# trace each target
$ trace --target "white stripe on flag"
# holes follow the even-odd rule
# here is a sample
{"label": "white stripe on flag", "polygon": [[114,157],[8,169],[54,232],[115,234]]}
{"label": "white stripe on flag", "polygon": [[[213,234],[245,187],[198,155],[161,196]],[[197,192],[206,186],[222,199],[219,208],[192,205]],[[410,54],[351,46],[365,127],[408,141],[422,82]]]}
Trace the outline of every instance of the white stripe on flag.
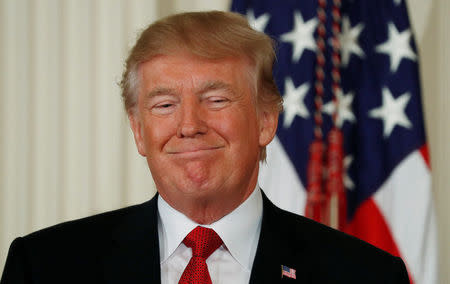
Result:
{"label": "white stripe on flag", "polygon": [[389,226],[396,244],[410,271],[416,284],[438,283],[437,244],[435,215],[432,197],[430,172],[424,161],[420,151],[415,151],[399,164],[387,180],[374,195],[374,199]]}
{"label": "white stripe on flag", "polygon": [[288,211],[301,215],[303,215],[306,202],[306,191],[297,174],[294,167],[291,162],[277,137],[275,137],[273,141],[267,146],[267,164],[261,162],[259,176],[259,184],[271,201],[279,207]]}

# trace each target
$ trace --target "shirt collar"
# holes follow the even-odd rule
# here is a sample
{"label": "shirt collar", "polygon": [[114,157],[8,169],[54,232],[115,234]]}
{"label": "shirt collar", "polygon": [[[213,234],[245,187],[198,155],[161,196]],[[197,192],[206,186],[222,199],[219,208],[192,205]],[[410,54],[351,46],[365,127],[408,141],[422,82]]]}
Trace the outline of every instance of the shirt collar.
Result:
{"label": "shirt collar", "polygon": [[[220,236],[231,255],[245,268],[250,271],[252,266],[255,255],[261,227],[262,213],[262,196],[258,185],[250,196],[234,210],[219,220],[209,225],[201,225],[201,226],[214,229],[216,233]],[[183,214],[173,208],[159,195],[158,198],[158,232],[160,240],[160,249],[161,263],[167,260],[183,240],[185,236],[199,224],[191,220]]]}

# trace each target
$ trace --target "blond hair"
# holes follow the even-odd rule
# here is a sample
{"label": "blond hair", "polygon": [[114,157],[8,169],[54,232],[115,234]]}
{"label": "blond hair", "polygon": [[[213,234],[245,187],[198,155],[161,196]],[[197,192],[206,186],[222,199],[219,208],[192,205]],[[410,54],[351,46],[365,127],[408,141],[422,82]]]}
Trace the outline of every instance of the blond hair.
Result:
{"label": "blond hair", "polygon": [[[141,64],[159,55],[167,55],[181,50],[190,52],[194,55],[209,59],[220,59],[230,57],[243,57],[249,60],[254,66],[255,73],[252,77],[256,78],[256,101],[258,106],[277,111],[282,111],[282,100],[273,78],[272,71],[275,58],[274,43],[272,39],[266,35],[251,28],[246,19],[242,15],[232,12],[211,11],[207,12],[191,12],[172,15],[157,21],[147,27],[141,34],[126,60],[126,64],[121,83],[122,95],[126,112],[130,114],[135,113],[139,89],[139,76],[138,71]],[[262,149],[261,158],[265,159],[265,149]]]}

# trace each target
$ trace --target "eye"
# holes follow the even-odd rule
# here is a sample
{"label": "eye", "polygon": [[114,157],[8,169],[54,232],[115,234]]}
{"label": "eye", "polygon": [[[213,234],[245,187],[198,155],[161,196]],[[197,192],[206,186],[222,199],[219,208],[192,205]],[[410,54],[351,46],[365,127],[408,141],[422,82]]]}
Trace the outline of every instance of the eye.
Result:
{"label": "eye", "polygon": [[227,97],[219,96],[210,96],[212,97],[208,97],[207,100],[208,106],[214,109],[219,109],[224,107],[229,103],[229,99]]}
{"label": "eye", "polygon": [[211,99],[212,102],[217,103],[225,102],[227,100],[224,98],[215,98],[215,97]]}
{"label": "eye", "polygon": [[173,112],[176,106],[174,102],[170,102],[164,101],[166,102],[162,102],[155,104],[152,108],[152,113],[162,115],[169,114]]}
{"label": "eye", "polygon": [[163,103],[165,104],[161,104],[154,107],[158,108],[162,108],[160,109],[168,108],[174,105],[171,103]]}

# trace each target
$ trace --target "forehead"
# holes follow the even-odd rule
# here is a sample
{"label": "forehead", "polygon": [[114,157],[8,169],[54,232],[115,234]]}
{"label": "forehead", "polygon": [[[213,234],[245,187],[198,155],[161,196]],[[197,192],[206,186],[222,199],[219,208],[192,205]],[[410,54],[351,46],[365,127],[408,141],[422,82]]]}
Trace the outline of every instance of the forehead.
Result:
{"label": "forehead", "polygon": [[252,87],[255,83],[254,69],[249,60],[243,57],[230,57],[218,59],[208,59],[185,52],[181,52],[168,55],[158,55],[140,65],[139,72],[143,88],[147,90],[158,85],[166,85],[171,86],[179,84],[185,85],[190,83],[193,86],[207,82],[223,82],[238,88],[246,85]]}

